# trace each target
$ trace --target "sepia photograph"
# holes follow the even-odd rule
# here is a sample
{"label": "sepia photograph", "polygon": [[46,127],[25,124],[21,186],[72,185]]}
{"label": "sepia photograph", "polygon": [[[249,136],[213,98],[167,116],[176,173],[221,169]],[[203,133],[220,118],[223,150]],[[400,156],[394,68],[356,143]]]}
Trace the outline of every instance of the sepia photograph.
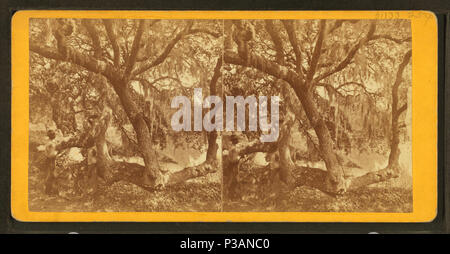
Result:
{"label": "sepia photograph", "polygon": [[43,212],[360,212],[413,213],[412,134],[412,56],[411,21],[406,19],[251,19],[186,20],[182,19],[106,19],[32,18],[29,23],[29,135],[28,202],[30,211]]}
{"label": "sepia photograph", "polygon": [[220,67],[222,63],[222,22],[218,20],[78,19],[30,19],[30,67],[29,186],[29,207],[31,211],[70,212],[175,212],[220,211],[222,186],[221,138],[218,132],[205,130],[192,132],[178,131],[172,128],[171,122],[178,109],[171,107],[172,99],[179,96],[192,99],[195,88],[202,90],[205,97],[221,92]]}
{"label": "sepia photograph", "polygon": [[[278,95],[279,105],[271,103],[271,110],[259,111],[259,122],[265,114],[270,115],[279,138],[274,142],[260,142],[259,133],[251,131],[252,117],[262,104],[253,100],[242,100],[248,116],[244,131],[223,133],[224,211],[257,212],[412,212],[411,97],[411,28],[409,20],[323,20],[225,20],[224,25],[224,91],[226,95],[259,96]],[[278,118],[272,118],[274,113],[279,114]]]}

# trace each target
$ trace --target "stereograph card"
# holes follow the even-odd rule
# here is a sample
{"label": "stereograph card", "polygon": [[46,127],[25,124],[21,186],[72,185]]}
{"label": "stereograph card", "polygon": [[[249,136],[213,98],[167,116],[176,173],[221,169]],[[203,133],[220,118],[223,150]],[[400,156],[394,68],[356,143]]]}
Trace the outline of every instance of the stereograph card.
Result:
{"label": "stereograph card", "polygon": [[434,13],[423,11],[97,11],[18,11],[12,18],[12,89],[11,198],[12,216],[18,221],[51,222],[129,221],[134,222],[428,222],[435,218],[437,211],[437,23]]}

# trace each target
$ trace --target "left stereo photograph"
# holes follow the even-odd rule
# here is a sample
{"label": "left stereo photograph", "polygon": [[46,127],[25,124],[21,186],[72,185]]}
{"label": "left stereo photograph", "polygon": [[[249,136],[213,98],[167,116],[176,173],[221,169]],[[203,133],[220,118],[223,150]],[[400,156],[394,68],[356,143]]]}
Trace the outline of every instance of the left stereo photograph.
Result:
{"label": "left stereo photograph", "polygon": [[78,211],[109,212],[148,212],[207,211],[212,212],[221,210],[221,165],[220,135],[214,131],[199,130],[195,132],[177,131],[172,128],[171,117],[178,111],[171,107],[171,98],[176,97],[183,103],[193,97],[192,86],[205,95],[219,95],[221,86],[219,77],[222,58],[222,22],[215,20],[194,21],[190,20],[74,19],[30,19],[29,148],[29,211],[74,212]]}

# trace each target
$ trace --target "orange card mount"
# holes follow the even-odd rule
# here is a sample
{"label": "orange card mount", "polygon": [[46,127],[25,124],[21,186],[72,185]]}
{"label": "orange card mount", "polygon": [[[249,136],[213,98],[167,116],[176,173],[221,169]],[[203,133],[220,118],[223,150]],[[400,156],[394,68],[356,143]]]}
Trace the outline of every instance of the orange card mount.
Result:
{"label": "orange card mount", "polygon": [[11,213],[16,220],[39,222],[82,222],[105,221],[158,222],[429,222],[435,218],[437,211],[437,21],[433,13],[420,11],[18,11],[12,18],[12,76]]}

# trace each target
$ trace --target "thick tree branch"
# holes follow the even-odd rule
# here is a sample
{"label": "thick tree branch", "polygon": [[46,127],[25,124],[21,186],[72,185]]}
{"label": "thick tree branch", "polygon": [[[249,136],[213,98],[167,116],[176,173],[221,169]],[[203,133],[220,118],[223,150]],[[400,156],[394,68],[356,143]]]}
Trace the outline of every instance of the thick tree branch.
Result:
{"label": "thick tree branch", "polygon": [[29,50],[40,55],[46,58],[62,61],[64,60],[64,58],[59,52],[55,51],[53,50],[55,49],[42,45],[40,45],[36,43],[30,42],[29,48],[31,49]]}
{"label": "thick tree branch", "polygon": [[[215,163],[213,162],[217,160],[217,152],[219,148],[218,144],[217,143],[218,132],[216,131],[210,131],[212,132],[208,132],[208,145],[206,157],[206,161],[208,162]],[[221,73],[221,68],[223,64],[223,60],[221,56],[219,56],[212,76],[209,85],[209,89],[210,95],[222,97],[221,89],[220,91],[217,86],[217,82],[222,72]],[[216,121],[216,119],[213,120]]]}
{"label": "thick tree branch", "polygon": [[401,63],[398,68],[395,81],[392,90],[392,121],[397,121],[399,116],[402,111],[406,110],[406,105],[407,104],[403,105],[405,108],[401,111],[399,112],[400,109],[398,107],[398,88],[403,80],[402,76],[405,68],[408,64],[412,55],[412,51],[410,49],[404,56]]}
{"label": "thick tree branch", "polygon": [[84,55],[70,48],[66,48],[66,54],[65,56],[51,49],[32,42],[30,42],[30,51],[34,52],[42,56],[47,58],[61,61],[68,62],[78,65],[92,72],[101,74],[110,80],[113,76],[114,78],[115,72],[114,67],[106,62],[99,60],[89,56]]}
{"label": "thick tree branch", "polygon": [[142,84],[142,85],[147,87],[152,88],[158,92],[162,92],[159,89],[154,86],[155,83],[161,80],[165,79],[165,77],[160,77],[162,78],[159,78],[151,82],[150,82],[143,78],[137,79],[132,79],[138,81]]}
{"label": "thick tree branch", "polygon": [[191,28],[193,22],[189,22],[186,28],[184,29],[180,32],[168,43],[166,47],[162,52],[155,60],[148,62],[144,63],[136,69],[133,71],[131,76],[136,76],[160,64],[167,58],[171,51],[174,47],[183,37],[189,33],[189,29]]}
{"label": "thick tree branch", "polygon": [[406,103],[400,107],[397,111],[397,115],[399,115],[397,117],[403,112],[407,109],[407,104]]}
{"label": "thick tree branch", "polygon": [[108,19],[103,19],[103,23],[106,31],[107,33],[108,38],[111,43],[113,49],[114,57],[114,65],[117,67],[119,67],[120,61],[120,49],[117,42],[117,38],[114,32],[112,25],[112,21]]}
{"label": "thick tree branch", "polygon": [[133,80],[141,82],[144,85],[152,88],[159,92],[162,92],[158,89],[153,85],[160,81],[165,79],[169,79],[175,81],[179,84],[181,85],[182,84],[181,80],[178,79],[173,77],[167,76],[163,76],[151,81],[149,81],[143,78],[137,78],[133,79]]}
{"label": "thick tree branch", "polygon": [[321,86],[325,88],[328,92],[329,93],[335,93],[341,96],[341,97],[345,97],[345,95],[344,95],[340,92],[333,86],[332,85],[327,83],[321,83],[323,82],[315,84],[317,86]]}
{"label": "thick tree branch", "polygon": [[133,42],[131,51],[129,57],[127,57],[125,73],[125,77],[129,77],[130,73],[134,66],[139,49],[141,48],[140,45],[142,34],[143,34],[146,21],[144,20],[140,20],[137,32],[136,33]]}
{"label": "thick tree branch", "polygon": [[245,146],[241,147],[242,146],[237,147],[238,152],[239,156],[243,157],[242,156],[258,152],[275,152],[278,147],[278,143],[277,142],[263,143],[258,140],[249,144],[245,144]]}
{"label": "thick tree branch", "polygon": [[215,95],[217,91],[216,90],[217,82],[221,74],[221,68],[223,64],[223,61],[222,56],[219,56],[215,67],[213,73],[209,86],[211,91],[210,92],[211,95]]}
{"label": "thick tree branch", "polygon": [[370,26],[369,30],[365,36],[356,44],[352,47],[347,55],[336,67],[314,79],[314,83],[316,83],[324,79],[329,76],[342,70],[349,65],[351,61],[356,54],[359,49],[372,37],[375,31],[376,26],[374,22],[372,22]]}
{"label": "thick tree branch", "polygon": [[102,54],[102,49],[100,43],[99,34],[97,30],[93,24],[92,23],[93,21],[89,19],[82,19],[82,21],[81,21],[83,25],[87,30],[92,42],[94,51],[94,57],[97,58],[101,58]]}
{"label": "thick tree branch", "polygon": [[279,63],[283,63],[284,61],[284,57],[283,42],[278,32],[275,27],[273,20],[265,20],[265,28],[269,35],[270,35],[274,48],[275,48],[277,61]]}
{"label": "thick tree branch", "polygon": [[301,79],[303,79],[302,60],[300,48],[298,44],[298,42],[295,31],[293,23],[293,21],[289,20],[282,20],[283,24],[287,32],[290,43],[293,48],[294,53],[296,58],[296,70],[299,75]]}
{"label": "thick tree branch", "polygon": [[326,21],[321,19],[319,27],[319,32],[317,40],[314,49],[309,69],[307,73],[306,80],[306,84],[309,85],[314,76],[316,69],[321,53],[323,40],[324,40],[324,36],[326,27]]}
{"label": "thick tree branch", "polygon": [[285,81],[294,86],[302,85],[302,81],[301,81],[296,73],[288,68],[271,61],[269,61],[260,56],[249,53],[247,61],[243,60],[238,54],[231,52],[227,51],[224,55],[224,59],[226,63],[227,63],[249,67],[256,69],[272,76],[276,78],[281,79]]}
{"label": "thick tree branch", "polygon": [[215,163],[211,161],[206,161],[198,165],[190,167],[187,167],[179,171],[169,174],[168,178],[165,184],[166,186],[169,185],[174,185],[178,183],[184,182],[187,180],[207,175],[208,174],[216,172],[219,166]]}
{"label": "thick tree branch", "polygon": [[181,183],[185,182],[187,180],[203,176],[217,171],[218,165],[206,161],[198,165],[190,167],[187,167],[179,171],[173,172],[174,173],[169,172],[165,173],[164,180],[164,186],[160,186],[150,187],[144,183],[142,175],[145,171],[145,167],[139,164],[124,162],[116,161],[111,164],[111,170],[113,175],[110,183],[121,181],[125,181],[130,182],[148,191],[154,191],[161,187],[168,186],[172,186]]}
{"label": "thick tree branch", "polygon": [[362,187],[373,184],[386,181],[392,178],[398,177],[398,173],[396,168],[387,166],[389,167],[375,171],[371,172],[370,172],[358,177],[352,178],[348,180],[349,184],[348,189],[351,190],[355,190]]}

